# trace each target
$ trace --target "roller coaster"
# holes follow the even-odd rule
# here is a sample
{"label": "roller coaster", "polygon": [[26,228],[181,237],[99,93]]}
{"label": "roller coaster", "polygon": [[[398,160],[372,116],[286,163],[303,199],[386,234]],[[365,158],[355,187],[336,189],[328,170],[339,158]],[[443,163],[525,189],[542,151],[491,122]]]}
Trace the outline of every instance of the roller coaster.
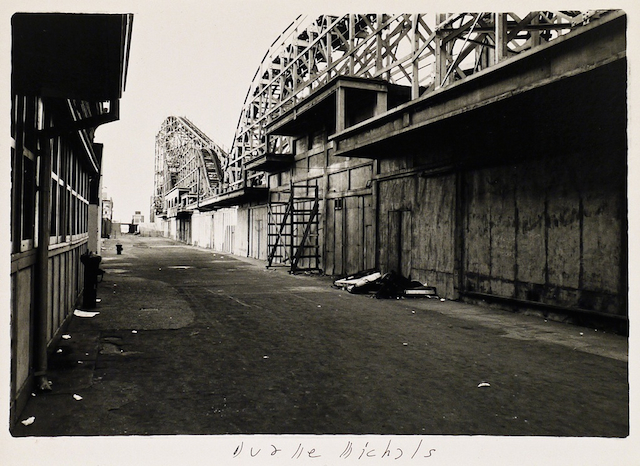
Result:
{"label": "roller coaster", "polygon": [[[341,16],[323,15],[316,18],[300,16],[274,41],[265,54],[250,84],[239,118],[231,149],[228,153],[212,143],[211,160],[216,160],[216,190],[205,193],[210,196],[227,193],[249,186],[267,186],[264,172],[245,170],[245,165],[265,153],[292,154],[292,142],[289,136],[267,135],[266,126],[336,77],[344,76],[383,81],[392,85],[405,87],[409,100],[419,99],[435,91],[493,67],[535,48],[543,47],[573,30],[584,26],[608,14],[610,10],[591,11],[536,11],[523,14],[480,12],[433,14],[346,14]],[[156,173],[161,172],[156,159]],[[187,128],[196,126],[182,122]]]}

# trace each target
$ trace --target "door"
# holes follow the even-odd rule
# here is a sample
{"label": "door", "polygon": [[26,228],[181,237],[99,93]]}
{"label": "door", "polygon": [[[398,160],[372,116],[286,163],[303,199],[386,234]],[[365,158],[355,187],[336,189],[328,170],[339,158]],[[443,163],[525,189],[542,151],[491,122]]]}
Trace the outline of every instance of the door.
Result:
{"label": "door", "polygon": [[411,211],[407,210],[396,210],[394,211],[388,211],[387,260],[387,264],[386,272],[394,271],[408,278],[410,277],[411,273],[412,230],[412,220]]}

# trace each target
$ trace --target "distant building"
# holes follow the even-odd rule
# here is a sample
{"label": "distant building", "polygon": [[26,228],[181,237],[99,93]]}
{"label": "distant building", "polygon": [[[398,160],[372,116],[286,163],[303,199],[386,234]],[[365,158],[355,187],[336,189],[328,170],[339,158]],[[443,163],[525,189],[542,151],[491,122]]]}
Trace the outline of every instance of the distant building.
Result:
{"label": "distant building", "polygon": [[135,211],[134,215],[132,217],[132,224],[134,225],[138,225],[142,223],[144,223],[144,215],[142,215],[140,211]]}
{"label": "distant building", "polygon": [[102,206],[102,219],[101,238],[110,238],[112,233],[113,215],[113,201],[111,198],[107,199],[105,193],[103,193]]}

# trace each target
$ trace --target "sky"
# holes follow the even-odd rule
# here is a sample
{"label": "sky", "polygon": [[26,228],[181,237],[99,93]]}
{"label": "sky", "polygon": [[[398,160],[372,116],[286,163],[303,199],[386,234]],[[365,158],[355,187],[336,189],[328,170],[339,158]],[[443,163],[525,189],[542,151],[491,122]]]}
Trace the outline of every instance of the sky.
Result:
{"label": "sky", "polygon": [[189,119],[220,146],[231,148],[238,119],[248,88],[266,50],[295,17],[295,13],[276,14],[274,10],[256,14],[242,12],[229,2],[214,2],[195,5],[188,1],[165,2],[135,4],[123,11],[134,13],[133,30],[126,88],[121,102],[120,121],[101,126],[96,133],[96,141],[104,144],[103,187],[114,202],[114,220],[129,222],[134,211],[141,211],[148,222],[153,185],[155,138],[164,120],[170,116],[183,116]]}

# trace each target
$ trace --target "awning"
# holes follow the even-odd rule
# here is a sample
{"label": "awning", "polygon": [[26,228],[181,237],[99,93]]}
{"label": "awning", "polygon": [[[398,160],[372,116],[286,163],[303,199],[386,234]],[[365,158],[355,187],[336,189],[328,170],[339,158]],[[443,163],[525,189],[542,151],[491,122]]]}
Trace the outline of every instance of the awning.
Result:
{"label": "awning", "polygon": [[12,89],[14,94],[65,98],[89,101],[107,101],[121,98],[125,85],[133,18],[133,14],[80,14],[58,13],[15,13],[12,18]]}
{"label": "awning", "polygon": [[294,162],[294,154],[283,154],[267,153],[259,156],[246,163],[244,166],[246,170],[255,171],[261,171],[271,173],[277,173],[285,170],[292,166]]}
{"label": "awning", "polygon": [[245,187],[215,197],[209,200],[201,201],[198,207],[198,210],[205,211],[226,207],[236,206],[253,202],[267,201],[269,192],[267,187]]}

